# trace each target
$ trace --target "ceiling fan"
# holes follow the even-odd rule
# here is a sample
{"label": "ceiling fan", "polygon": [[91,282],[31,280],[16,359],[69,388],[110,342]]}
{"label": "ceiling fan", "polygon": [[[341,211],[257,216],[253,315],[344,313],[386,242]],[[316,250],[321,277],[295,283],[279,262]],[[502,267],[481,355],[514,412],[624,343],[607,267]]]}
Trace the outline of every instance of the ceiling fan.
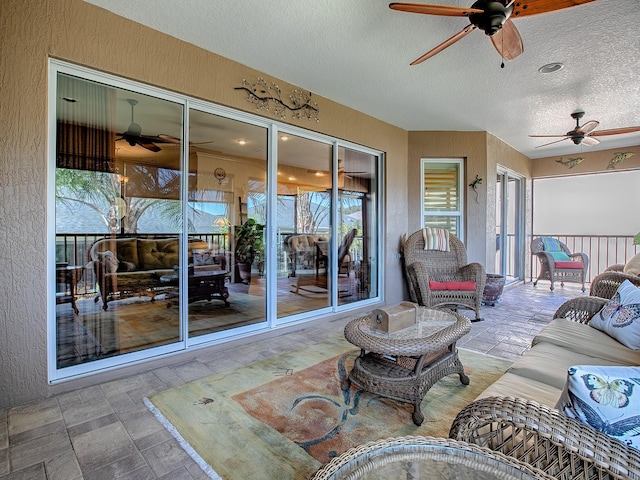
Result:
{"label": "ceiling fan", "polygon": [[[340,157],[338,160],[338,177],[343,175],[348,178],[354,178],[350,175],[361,175],[369,172],[363,171],[346,171],[343,165],[343,161]],[[308,169],[307,172],[315,175],[320,177],[323,176],[327,176],[332,173],[328,170],[320,170]]]}
{"label": "ceiling fan", "polygon": [[115,140],[125,140],[129,145],[134,146],[139,145],[153,152],[158,152],[162,149],[155,144],[159,139],[155,137],[142,136],[142,127],[134,121],[134,108],[138,103],[138,101],[134,99],[127,99],[127,101],[131,107],[131,122],[127,129],[124,133],[118,133],[119,138]]}
{"label": "ceiling fan", "polygon": [[591,2],[596,0],[478,0],[469,8],[448,6],[394,2],[389,4],[390,9],[404,12],[444,16],[455,16],[468,17],[471,23],[462,30],[411,63],[412,66],[421,63],[457,42],[477,28],[481,29],[490,37],[495,48],[504,60],[512,60],[523,53],[523,46],[521,37],[510,17],[516,18],[540,14]]}
{"label": "ceiling fan", "polygon": [[593,137],[624,134],[636,132],[640,132],[640,126],[619,128],[603,130],[594,130],[599,125],[598,121],[592,120],[580,125],[580,120],[586,113],[582,111],[578,111],[571,114],[571,117],[576,120],[576,127],[572,130],[563,135],[528,135],[533,138],[558,138],[560,139],[535,147],[537,148],[546,146],[570,139],[573,143],[577,145],[581,144],[589,146],[594,146],[600,143],[598,139]]}

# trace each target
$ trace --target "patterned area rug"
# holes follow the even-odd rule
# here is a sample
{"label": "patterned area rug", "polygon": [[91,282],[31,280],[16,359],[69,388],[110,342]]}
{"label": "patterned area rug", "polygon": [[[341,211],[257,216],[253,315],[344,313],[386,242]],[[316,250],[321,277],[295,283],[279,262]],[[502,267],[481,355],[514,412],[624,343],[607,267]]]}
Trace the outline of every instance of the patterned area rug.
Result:
{"label": "patterned area rug", "polygon": [[455,415],[501,375],[511,365],[508,361],[460,349],[460,357],[471,382],[468,386],[461,385],[458,375],[451,375],[439,381],[426,395],[421,406],[426,421],[418,428],[411,420],[412,407],[352,388],[345,393],[339,387],[359,351],[341,337],[226,372],[176,387],[151,397],[147,403],[151,409],[211,477],[228,480],[243,479],[307,479],[323,464],[351,447],[372,440],[405,435],[427,435],[446,438]]}

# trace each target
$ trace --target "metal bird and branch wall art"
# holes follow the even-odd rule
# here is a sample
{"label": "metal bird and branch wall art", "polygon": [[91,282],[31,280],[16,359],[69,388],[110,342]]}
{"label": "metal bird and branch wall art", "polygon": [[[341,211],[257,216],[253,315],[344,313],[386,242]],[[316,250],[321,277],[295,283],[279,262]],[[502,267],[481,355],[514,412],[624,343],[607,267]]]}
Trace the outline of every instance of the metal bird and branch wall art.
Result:
{"label": "metal bird and branch wall art", "polygon": [[290,110],[292,118],[299,119],[307,119],[319,122],[319,111],[317,103],[311,101],[311,92],[295,89],[290,92],[288,102],[282,99],[282,92],[279,86],[274,82],[268,82],[259,76],[253,84],[246,79],[242,78],[242,86],[233,89],[244,91],[247,95],[247,101],[255,105],[257,110],[271,111],[283,121],[286,117],[286,112]]}

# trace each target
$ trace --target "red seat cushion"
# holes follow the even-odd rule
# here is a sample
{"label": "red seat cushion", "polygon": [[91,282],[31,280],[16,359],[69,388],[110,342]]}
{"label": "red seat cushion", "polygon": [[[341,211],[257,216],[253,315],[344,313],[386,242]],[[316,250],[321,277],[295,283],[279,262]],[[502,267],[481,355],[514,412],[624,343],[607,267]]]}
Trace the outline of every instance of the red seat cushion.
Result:
{"label": "red seat cushion", "polygon": [[576,269],[583,269],[584,267],[583,262],[577,261],[555,261],[554,264],[555,268]]}
{"label": "red seat cushion", "polygon": [[429,281],[429,288],[432,290],[447,290],[470,291],[474,291],[476,288],[476,282],[468,281],[444,281],[446,282]]}

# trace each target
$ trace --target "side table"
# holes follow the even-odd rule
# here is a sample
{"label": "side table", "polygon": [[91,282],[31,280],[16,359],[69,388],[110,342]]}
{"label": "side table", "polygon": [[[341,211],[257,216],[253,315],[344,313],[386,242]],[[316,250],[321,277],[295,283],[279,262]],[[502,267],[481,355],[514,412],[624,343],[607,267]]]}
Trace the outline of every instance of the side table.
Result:
{"label": "side table", "polygon": [[425,418],[420,409],[421,402],[428,390],[439,380],[448,375],[457,373],[462,384],[469,385],[469,378],[465,375],[463,366],[459,359],[455,342],[471,330],[471,321],[465,316],[445,309],[417,307],[417,324],[389,334],[375,328],[375,323],[369,315],[352,320],[346,325],[344,335],[349,342],[361,348],[361,355],[355,359],[353,368],[341,386],[342,390],[347,391],[352,383],[362,389],[378,395],[413,405],[412,421],[419,426]]}
{"label": "side table", "polygon": [[[228,287],[224,284],[229,273],[225,270],[203,271],[194,271],[189,268],[188,281],[188,301],[189,303],[201,300],[209,300],[218,299],[223,301],[226,307],[230,306]],[[177,286],[179,282],[179,277],[177,273],[160,276],[160,281],[165,284],[171,286]],[[173,302],[168,302],[167,307],[171,306]]]}
{"label": "side table", "polygon": [[77,286],[80,281],[81,281],[85,267],[76,265],[72,266],[66,265],[58,265],[56,268],[56,284],[65,285],[65,292],[56,292],[56,304],[71,303],[74,313],[78,316],[79,312],[76,304]]}

